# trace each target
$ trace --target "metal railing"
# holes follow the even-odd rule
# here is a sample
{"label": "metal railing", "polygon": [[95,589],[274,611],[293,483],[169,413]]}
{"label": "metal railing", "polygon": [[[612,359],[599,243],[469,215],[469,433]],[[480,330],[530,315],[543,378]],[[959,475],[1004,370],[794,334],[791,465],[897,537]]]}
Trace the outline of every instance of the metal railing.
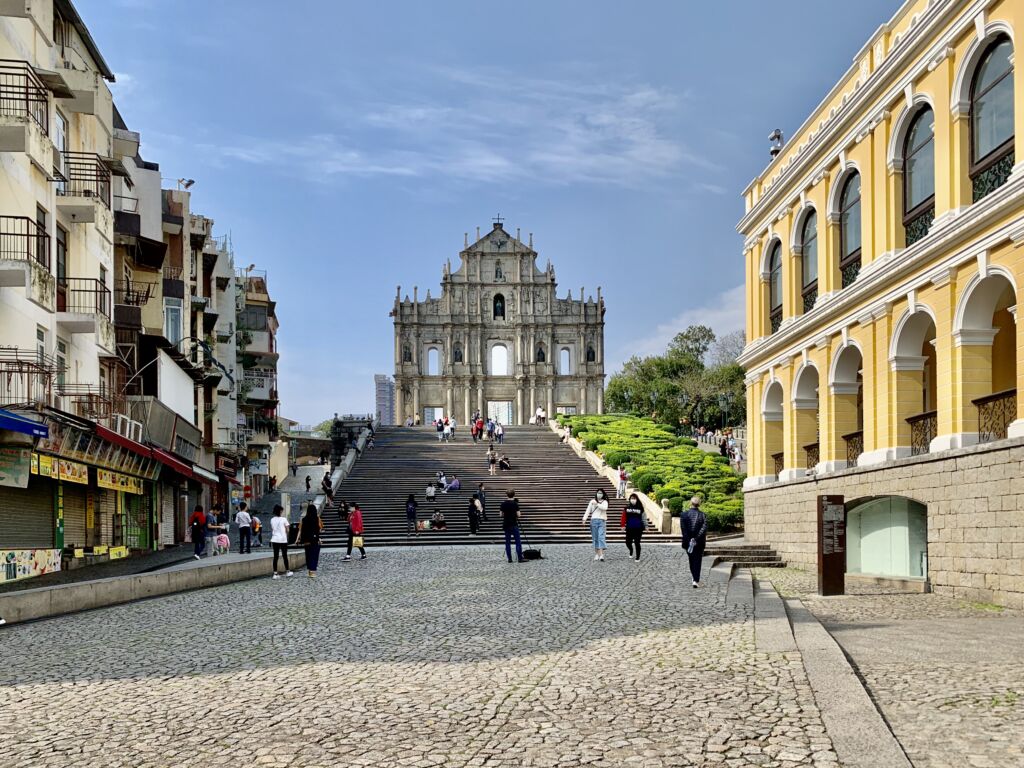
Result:
{"label": "metal railing", "polygon": [[64,369],[54,357],[37,350],[14,347],[0,347],[0,407],[18,404],[39,403],[52,404],[53,388],[54,382]]}
{"label": "metal railing", "polygon": [[63,166],[60,170],[64,180],[58,184],[57,191],[60,196],[89,198],[99,200],[107,209],[111,208],[111,173],[98,154],[93,153],[64,151],[62,156]]}
{"label": "metal railing", "polygon": [[48,134],[48,93],[46,88],[30,65],[24,61],[5,59],[0,59],[0,115],[11,117],[29,117],[40,127],[44,134]]}
{"label": "metal railing", "polygon": [[777,453],[772,455],[772,459],[774,463],[774,474],[778,477],[782,472],[784,468],[784,453]]}
{"label": "metal railing", "polygon": [[841,436],[846,445],[847,461],[848,466],[856,466],[858,458],[864,451],[864,442],[863,431],[858,431]]}
{"label": "metal railing", "polygon": [[87,314],[101,314],[110,319],[111,313],[111,300],[110,289],[97,278],[66,278],[58,283],[57,292],[57,311]]}
{"label": "metal railing", "polygon": [[57,394],[65,400],[65,407],[81,417],[96,420],[108,419],[118,414],[127,415],[127,401],[125,397],[114,392],[111,387],[99,385],[77,383],[73,384],[57,382]]}
{"label": "metal railing", "polygon": [[27,217],[7,216],[0,216],[0,260],[35,261],[50,271],[50,236],[32,219]]}
{"label": "metal railing", "polygon": [[155,283],[133,280],[126,280],[122,282],[115,283],[114,294],[115,304],[135,306],[144,306],[156,292],[157,287]]}
{"label": "metal railing", "polygon": [[820,454],[819,443],[814,443],[803,446],[806,456],[806,469],[813,470],[820,461]]}
{"label": "metal railing", "polygon": [[1017,407],[1016,389],[1009,389],[971,401],[978,408],[979,436],[979,442],[983,443],[1008,438],[1008,425],[1016,419]]}
{"label": "metal railing", "polygon": [[169,280],[181,280],[183,271],[182,267],[169,265],[163,266],[163,278]]}
{"label": "metal railing", "polygon": [[937,411],[933,410],[912,416],[904,419],[911,429],[911,456],[929,454],[931,443],[937,435]]}

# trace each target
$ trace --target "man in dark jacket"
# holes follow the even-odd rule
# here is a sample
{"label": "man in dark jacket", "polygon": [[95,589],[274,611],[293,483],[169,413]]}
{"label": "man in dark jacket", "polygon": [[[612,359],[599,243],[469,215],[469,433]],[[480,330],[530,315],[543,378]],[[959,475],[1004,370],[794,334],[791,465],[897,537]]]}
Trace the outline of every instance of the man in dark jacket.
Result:
{"label": "man in dark jacket", "polygon": [[700,509],[701,498],[695,495],[691,500],[691,507],[679,517],[682,536],[682,546],[688,553],[693,588],[698,588],[701,575],[701,565],[706,543],[707,525],[706,517]]}

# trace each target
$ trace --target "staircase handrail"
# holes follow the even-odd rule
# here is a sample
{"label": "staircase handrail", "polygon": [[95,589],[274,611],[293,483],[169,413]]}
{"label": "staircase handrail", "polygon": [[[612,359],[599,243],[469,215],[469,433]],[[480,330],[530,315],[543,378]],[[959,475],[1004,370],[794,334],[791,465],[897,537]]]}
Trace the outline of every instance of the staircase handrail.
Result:
{"label": "staircase handrail", "polygon": [[[347,451],[341,462],[331,474],[331,480],[332,494],[336,494],[346,478],[350,475],[354,465],[363,452],[369,439],[370,431],[367,427],[362,427],[359,432],[354,444],[357,449]],[[322,512],[327,503],[327,498],[325,494],[318,494],[312,502],[317,506],[318,512]],[[371,423],[375,434],[380,428],[380,417],[374,417]]]}

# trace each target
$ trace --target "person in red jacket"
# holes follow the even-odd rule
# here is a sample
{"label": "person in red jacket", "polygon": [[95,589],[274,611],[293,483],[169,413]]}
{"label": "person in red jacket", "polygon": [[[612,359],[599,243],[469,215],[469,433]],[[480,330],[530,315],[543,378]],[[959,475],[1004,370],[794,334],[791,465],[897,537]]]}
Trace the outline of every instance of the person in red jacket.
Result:
{"label": "person in red jacket", "polygon": [[194,545],[194,558],[198,560],[201,559],[206,547],[207,526],[205,513],[201,505],[196,505],[188,523],[192,540]]}
{"label": "person in red jacket", "polygon": [[366,554],[365,549],[362,543],[363,529],[363,523],[361,510],[358,503],[354,503],[349,513],[348,520],[348,532],[347,553],[342,560],[350,560],[353,548],[354,537],[360,537],[360,542],[358,548],[361,554],[361,559],[366,559]]}

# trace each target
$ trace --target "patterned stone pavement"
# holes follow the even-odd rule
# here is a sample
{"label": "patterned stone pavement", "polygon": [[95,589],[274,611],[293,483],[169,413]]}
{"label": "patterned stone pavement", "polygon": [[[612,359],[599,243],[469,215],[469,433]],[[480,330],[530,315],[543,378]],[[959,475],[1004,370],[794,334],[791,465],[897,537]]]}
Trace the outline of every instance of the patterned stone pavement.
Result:
{"label": "patterned stone pavement", "polygon": [[325,554],[319,578],[263,579],[0,630],[0,752],[5,766],[338,766],[833,766],[837,764],[798,655],[756,653],[750,605],[726,605],[723,582],[691,590],[678,547],[647,547],[639,565],[617,550],[606,563],[595,563],[585,547],[550,547],[543,562],[509,565],[495,548],[370,551],[369,560],[343,563],[335,551]]}
{"label": "patterned stone pavement", "polygon": [[901,594],[870,585],[852,586],[850,595],[826,598],[815,596],[815,575],[800,570],[756,570],[757,578],[773,582],[780,593],[800,598],[839,642],[866,683],[869,692],[916,768],[943,768],[947,766],[987,768],[1024,767],[1024,617],[1020,613],[932,594]]}

